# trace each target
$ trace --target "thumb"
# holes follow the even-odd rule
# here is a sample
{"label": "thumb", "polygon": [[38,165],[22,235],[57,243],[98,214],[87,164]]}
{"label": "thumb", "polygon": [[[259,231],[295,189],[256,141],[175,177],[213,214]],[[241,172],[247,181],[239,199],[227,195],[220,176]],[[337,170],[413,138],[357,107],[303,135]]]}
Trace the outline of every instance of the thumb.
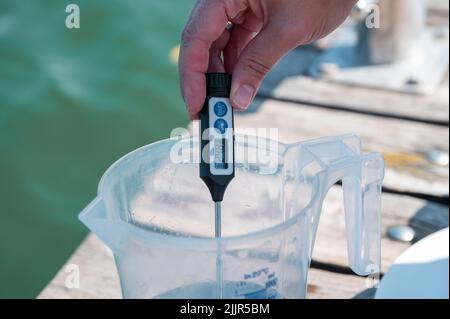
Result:
{"label": "thumb", "polygon": [[247,109],[250,104],[253,100],[262,81],[267,74],[283,55],[291,48],[282,41],[279,35],[271,28],[265,28],[255,37],[251,40],[241,54],[237,62],[233,71],[233,80],[230,99],[233,107],[243,110]]}

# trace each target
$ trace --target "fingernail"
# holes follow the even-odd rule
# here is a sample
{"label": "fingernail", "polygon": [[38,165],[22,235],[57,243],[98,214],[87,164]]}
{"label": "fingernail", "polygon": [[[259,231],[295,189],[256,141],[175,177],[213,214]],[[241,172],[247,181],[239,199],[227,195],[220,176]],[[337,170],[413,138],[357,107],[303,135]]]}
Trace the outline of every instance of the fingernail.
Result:
{"label": "fingernail", "polygon": [[244,109],[243,110],[247,108],[251,102],[253,98],[254,92],[255,91],[253,87],[249,85],[241,85],[236,92],[233,99],[234,104],[240,109]]}

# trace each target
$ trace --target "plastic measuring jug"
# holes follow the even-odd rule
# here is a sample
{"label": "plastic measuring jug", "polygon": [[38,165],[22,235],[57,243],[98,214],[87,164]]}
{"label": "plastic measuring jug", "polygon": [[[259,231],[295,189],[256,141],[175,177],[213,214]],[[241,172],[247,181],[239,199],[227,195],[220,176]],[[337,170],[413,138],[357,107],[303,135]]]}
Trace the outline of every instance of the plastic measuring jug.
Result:
{"label": "plastic measuring jug", "polygon": [[[380,216],[381,186],[384,174],[384,163],[381,155],[376,153],[362,155],[360,139],[353,135],[321,139],[291,144],[284,144],[261,138],[236,135],[235,150],[236,175],[225,195],[222,212],[222,238],[214,238],[213,203],[205,186],[199,177],[198,164],[195,158],[199,152],[198,140],[194,138],[164,140],[141,148],[123,157],[109,168],[99,183],[98,196],[80,213],[80,218],[113,252],[120,279],[123,297],[131,298],[302,298],[306,296],[307,276],[323,201],[330,187],[341,180],[344,196],[348,258],[351,268],[359,275],[375,275],[380,269]],[[219,266],[221,277],[217,276]]]}

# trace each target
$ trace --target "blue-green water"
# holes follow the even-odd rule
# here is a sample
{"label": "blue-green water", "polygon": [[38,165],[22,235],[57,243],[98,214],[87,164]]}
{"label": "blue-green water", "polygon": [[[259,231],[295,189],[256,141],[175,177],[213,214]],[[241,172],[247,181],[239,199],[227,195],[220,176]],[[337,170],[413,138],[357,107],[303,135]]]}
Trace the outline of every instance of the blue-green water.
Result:
{"label": "blue-green water", "polygon": [[[54,275],[88,231],[77,219],[77,214],[95,196],[97,183],[105,169],[120,156],[140,146],[168,136],[173,127],[186,125],[188,121],[179,92],[177,66],[169,57],[170,50],[179,43],[180,34],[193,2],[185,0],[172,1],[148,0],[78,0],[74,1],[34,0],[1,0],[0,5],[0,297],[35,297]],[[72,2],[80,5],[81,29],[70,29],[65,28],[66,5]]]}

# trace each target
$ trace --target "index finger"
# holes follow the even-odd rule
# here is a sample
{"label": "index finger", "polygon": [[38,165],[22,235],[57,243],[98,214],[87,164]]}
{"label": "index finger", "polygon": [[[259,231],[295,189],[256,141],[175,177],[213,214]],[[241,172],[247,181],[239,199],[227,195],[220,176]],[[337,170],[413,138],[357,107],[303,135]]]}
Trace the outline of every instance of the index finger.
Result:
{"label": "index finger", "polygon": [[226,6],[222,0],[199,0],[195,6],[191,14],[183,33],[180,49],[179,67],[181,90],[191,118],[195,117],[202,107],[206,94],[205,74],[208,70],[209,58],[209,51],[212,45],[222,34],[229,19]]}

